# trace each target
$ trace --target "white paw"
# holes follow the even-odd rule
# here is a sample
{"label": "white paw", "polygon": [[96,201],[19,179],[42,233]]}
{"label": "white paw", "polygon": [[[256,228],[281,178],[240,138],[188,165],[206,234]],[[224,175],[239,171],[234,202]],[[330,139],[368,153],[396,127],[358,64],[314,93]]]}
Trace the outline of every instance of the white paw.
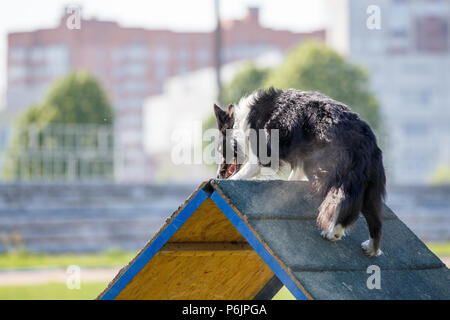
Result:
{"label": "white paw", "polygon": [[324,231],[322,231],[321,234],[322,237],[330,241],[336,241],[340,239],[341,238],[337,236],[337,235],[330,232]]}
{"label": "white paw", "polygon": [[339,224],[332,229],[334,230],[328,231],[323,231],[321,232],[321,236],[330,241],[336,241],[341,239],[345,234],[345,228],[344,228]]}
{"label": "white paw", "polygon": [[361,242],[361,247],[366,255],[371,256],[373,257],[382,255],[383,253],[379,248],[376,252],[373,247],[373,243],[372,239],[368,239],[370,240],[367,240],[362,243]]}

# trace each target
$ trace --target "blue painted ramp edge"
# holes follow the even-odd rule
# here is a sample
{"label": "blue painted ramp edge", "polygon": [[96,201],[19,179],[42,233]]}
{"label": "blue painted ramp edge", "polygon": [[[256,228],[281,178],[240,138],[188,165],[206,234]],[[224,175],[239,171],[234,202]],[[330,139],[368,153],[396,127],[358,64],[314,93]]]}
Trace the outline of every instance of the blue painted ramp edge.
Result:
{"label": "blue painted ramp edge", "polygon": [[282,267],[276,259],[269,252],[256,236],[254,232],[249,227],[239,216],[221,195],[216,191],[214,191],[211,198],[236,228],[253,248],[279,279],[293,295],[298,300],[306,300],[309,299]]}
{"label": "blue painted ramp edge", "polygon": [[208,195],[204,190],[199,190],[198,192],[175,217],[164,229],[136,259],[122,275],[105,293],[101,298],[101,300],[113,300],[142,269],[149,261],[166,243],[197,209],[208,197]]}

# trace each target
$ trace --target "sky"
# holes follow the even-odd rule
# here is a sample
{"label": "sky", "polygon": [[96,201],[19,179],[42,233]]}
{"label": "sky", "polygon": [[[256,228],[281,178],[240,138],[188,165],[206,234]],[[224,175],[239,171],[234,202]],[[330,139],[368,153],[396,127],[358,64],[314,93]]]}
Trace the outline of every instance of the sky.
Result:
{"label": "sky", "polygon": [[[7,34],[14,31],[28,31],[43,28],[50,28],[56,26],[66,6],[82,6],[82,18],[90,18],[94,17],[101,20],[111,20],[116,21],[123,26],[137,26],[147,28],[161,28],[174,30],[197,31],[211,31],[214,27],[214,0],[80,0],[76,1],[48,0],[31,1],[27,0],[0,1],[0,96],[2,96],[6,88],[6,68]],[[225,19],[238,19],[244,17],[248,6],[260,6],[260,21],[264,26],[295,31],[309,31],[325,27],[325,0],[221,0],[221,17]]]}

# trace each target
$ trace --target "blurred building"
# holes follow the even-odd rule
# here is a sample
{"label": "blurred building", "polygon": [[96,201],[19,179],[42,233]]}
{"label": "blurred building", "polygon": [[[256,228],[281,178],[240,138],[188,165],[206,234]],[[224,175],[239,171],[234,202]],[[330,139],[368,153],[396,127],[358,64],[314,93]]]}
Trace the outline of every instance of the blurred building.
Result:
{"label": "blurred building", "polygon": [[[402,184],[419,184],[428,182],[438,165],[446,164],[450,166],[450,0],[378,0],[333,0],[328,3],[330,10],[330,22],[327,32],[327,43],[349,57],[356,62],[364,65],[369,70],[372,89],[380,101],[388,140],[385,148],[387,172],[391,183]],[[367,20],[377,16],[377,9],[370,5],[375,5],[379,7],[380,29],[367,27]],[[373,20],[369,20],[370,27]]]}
{"label": "blurred building", "polygon": [[[70,29],[65,25],[70,15],[66,14],[61,19],[57,28],[39,30],[28,32],[17,32],[8,34],[8,53],[7,108],[16,110],[25,108],[43,97],[51,82],[73,70],[86,69],[98,78],[111,97],[116,113],[116,141],[119,141],[124,166],[120,176],[123,181],[135,182],[148,180],[152,175],[151,164],[142,149],[142,107],[144,99],[150,96],[162,93],[164,81],[171,77],[214,65],[214,32],[175,32],[167,30],[151,30],[140,28],[125,28],[112,21],[82,20],[79,29]],[[325,40],[324,30],[308,33],[297,33],[267,28],[260,25],[257,8],[250,8],[246,17],[241,20],[223,21],[223,61],[228,62],[253,58],[270,51],[284,52],[290,47],[308,38]]]}

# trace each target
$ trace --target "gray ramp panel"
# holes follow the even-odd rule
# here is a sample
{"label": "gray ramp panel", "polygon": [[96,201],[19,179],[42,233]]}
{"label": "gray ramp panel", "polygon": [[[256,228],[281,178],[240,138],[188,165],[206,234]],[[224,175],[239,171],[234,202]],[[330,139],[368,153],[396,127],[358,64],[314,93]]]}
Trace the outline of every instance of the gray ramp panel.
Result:
{"label": "gray ramp panel", "polygon": [[382,245],[383,255],[379,257],[368,257],[363,254],[360,244],[368,238],[368,232],[364,218],[359,218],[350,234],[339,241],[331,242],[321,237],[314,221],[284,220],[248,220],[248,222],[279,258],[292,270],[337,270],[365,270],[370,264],[375,264],[385,269],[413,269],[436,268],[442,267],[443,263],[399,220],[388,220],[384,222],[384,231]]}
{"label": "gray ramp panel", "polygon": [[396,299],[400,300],[445,299],[450,299],[450,271],[445,267],[437,269],[413,270],[380,270],[380,289],[374,289],[370,290],[367,286],[367,280],[371,275],[364,270],[358,271],[335,271],[313,272],[304,271],[302,272],[294,272],[295,277],[299,280],[312,297],[316,299],[342,300],[351,299]]}
{"label": "gray ramp panel", "polygon": [[[384,206],[384,221],[382,247],[384,254],[375,258],[364,256],[360,246],[369,236],[365,219],[360,217],[348,235],[341,240],[333,243],[322,238],[315,222],[321,199],[312,196],[307,182],[265,181],[250,181],[214,180],[213,182],[233,206],[243,214],[249,225],[292,273],[314,299],[450,299],[450,272],[444,265],[388,207]],[[379,266],[381,274],[381,290],[367,288],[367,279],[372,275],[367,273],[367,267],[372,265]]]}
{"label": "gray ramp panel", "polygon": [[[218,186],[223,193],[240,212],[249,218],[256,219],[316,219],[318,212],[318,208],[321,202],[319,198],[313,196],[309,188],[309,183],[301,181],[286,181],[278,180],[262,181],[252,180],[248,181],[242,180],[213,180],[213,183]],[[396,215],[386,206],[384,208],[384,219],[397,219]]]}

